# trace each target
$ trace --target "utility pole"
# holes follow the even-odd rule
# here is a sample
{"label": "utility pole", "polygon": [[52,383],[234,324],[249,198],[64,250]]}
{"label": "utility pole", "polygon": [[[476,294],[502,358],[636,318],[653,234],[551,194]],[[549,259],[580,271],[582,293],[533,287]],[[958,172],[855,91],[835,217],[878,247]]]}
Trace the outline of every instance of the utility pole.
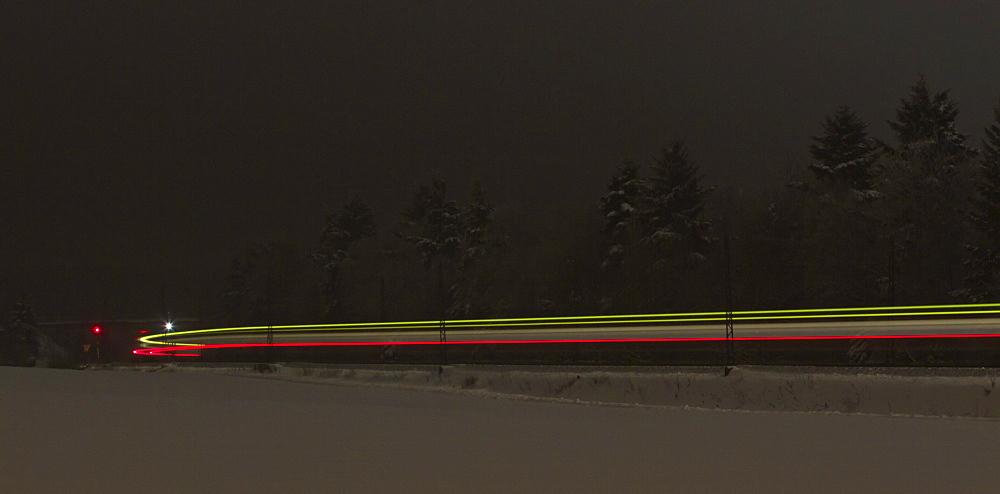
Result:
{"label": "utility pole", "polygon": [[[274,357],[273,320],[273,286],[272,263],[273,259],[269,258],[267,262],[265,285],[265,320],[267,327],[266,346],[266,359],[268,364],[272,363]],[[268,254],[273,255],[273,253]]]}
{"label": "utility pole", "polygon": [[732,283],[731,269],[730,246],[730,238],[727,231],[724,243],[725,281],[726,303],[726,349],[724,375],[728,376],[735,364],[734,326],[733,323],[733,306]]}
{"label": "utility pole", "polygon": [[379,321],[386,321],[387,319],[385,299],[385,276],[381,273],[378,280],[379,284]]}
{"label": "utility pole", "polygon": [[895,263],[896,251],[894,237],[890,235],[889,240],[889,252],[890,250],[889,261],[888,286],[888,297],[890,306],[895,306],[895,270],[896,272]]}
{"label": "utility pole", "polygon": [[724,376],[728,376],[736,362],[734,334],[732,273],[731,258],[731,220],[733,212],[733,191],[727,191],[726,197],[724,223],[724,269],[725,311],[726,315],[725,320],[725,349]]}
{"label": "utility pole", "polygon": [[374,268],[375,272],[373,277],[371,286],[373,291],[374,299],[377,303],[376,310],[376,316],[378,321],[384,321],[383,311],[382,302],[383,304],[382,293],[382,251],[377,232],[373,240],[375,244],[374,253],[375,251]]}
{"label": "utility pole", "polygon": [[444,256],[439,254],[438,263],[438,300],[440,320],[439,331],[439,335],[441,358],[441,366],[447,365],[448,360],[447,355],[447,343],[444,296],[443,269]]}
{"label": "utility pole", "polygon": [[383,263],[384,252],[381,247],[378,237],[376,233],[376,275],[378,306],[378,315],[379,321],[386,321],[385,302],[385,277]]}
{"label": "utility pole", "polygon": [[165,301],[165,278],[162,272],[162,266],[161,269],[161,279],[160,294],[161,310],[161,314],[163,314],[166,319],[166,321],[170,321],[169,316],[167,313]]}
{"label": "utility pole", "polygon": [[[889,306],[895,306],[895,263],[896,253],[894,236],[889,235],[889,270],[887,283],[888,285],[888,300]],[[890,365],[893,359],[894,352],[894,339],[887,339],[887,343],[885,359],[885,365]]]}

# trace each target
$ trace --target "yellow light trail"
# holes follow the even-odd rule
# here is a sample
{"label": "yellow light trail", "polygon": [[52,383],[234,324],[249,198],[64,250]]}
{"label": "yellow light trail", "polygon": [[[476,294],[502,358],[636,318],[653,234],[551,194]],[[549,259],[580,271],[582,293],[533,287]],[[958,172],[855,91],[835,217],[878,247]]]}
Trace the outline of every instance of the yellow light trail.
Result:
{"label": "yellow light trail", "polygon": [[[792,320],[873,317],[899,317],[986,314],[1000,314],[1000,309],[988,310],[935,310],[940,309],[971,309],[1000,308],[1000,303],[986,304],[967,304],[842,308],[732,311],[732,320],[737,321]],[[548,317],[485,319],[465,319],[444,321],[445,328],[491,328],[568,325],[599,325],[620,324],[636,326],[653,323],[700,322],[719,322],[727,320],[725,311],[689,313]],[[153,345],[171,345],[196,346],[196,344],[160,341],[183,336],[219,333],[263,332],[268,330],[281,332],[374,330],[383,331],[439,328],[442,321],[402,321],[398,322],[376,322],[271,326],[251,326],[195,330],[149,335],[138,339],[143,343]],[[920,312],[897,312],[915,310]],[[856,312],[851,314],[843,314],[843,312]]]}

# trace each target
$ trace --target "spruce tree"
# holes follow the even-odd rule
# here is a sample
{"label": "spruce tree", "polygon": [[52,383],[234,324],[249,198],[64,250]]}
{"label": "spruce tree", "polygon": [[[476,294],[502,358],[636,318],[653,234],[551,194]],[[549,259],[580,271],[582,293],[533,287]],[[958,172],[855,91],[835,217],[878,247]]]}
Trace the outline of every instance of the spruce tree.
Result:
{"label": "spruce tree", "polygon": [[967,136],[956,131],[957,107],[946,91],[932,94],[922,76],[896,111],[896,121],[888,122],[896,135],[897,148],[887,148],[878,163],[878,189],[885,199],[880,206],[884,223],[895,240],[895,257],[894,292],[899,298],[897,302],[929,303],[946,301],[962,285],[964,248],[961,239],[967,235],[967,220],[968,199],[972,192],[971,176],[976,151],[966,145]]}
{"label": "spruce tree", "polygon": [[243,257],[235,257],[231,263],[229,272],[226,277],[226,288],[222,297],[222,317],[225,323],[237,325],[247,323],[246,317],[251,273],[251,267]]}
{"label": "spruce tree", "polygon": [[38,356],[38,337],[34,309],[26,296],[22,296],[15,304],[11,312],[11,324],[8,336],[0,335],[0,345],[10,344],[10,348],[0,348],[0,365],[11,364],[22,366],[34,366]]}
{"label": "spruce tree", "polygon": [[495,266],[495,258],[503,249],[502,243],[497,241],[489,230],[494,208],[487,200],[485,188],[477,181],[472,184],[469,204],[461,209],[462,230],[461,239],[461,255],[454,283],[449,289],[452,302],[447,311],[449,316],[468,316],[485,317],[492,314],[496,299],[500,298],[492,291],[496,273],[490,269]]}
{"label": "spruce tree", "polygon": [[27,296],[22,296],[19,301],[15,303],[13,310],[12,308],[11,318],[15,326],[16,325],[34,327],[36,323],[34,308]]}
{"label": "spruce tree", "polygon": [[976,184],[976,188],[980,195],[972,201],[974,212],[972,216],[978,232],[1000,244],[1000,103],[994,110],[994,117],[995,121],[985,128],[985,138],[977,169],[978,176]]}
{"label": "spruce tree", "polygon": [[28,297],[24,295],[16,302],[12,311],[11,318],[13,323],[12,328],[19,336],[22,342],[29,348],[29,352],[32,357],[37,355],[38,338],[36,324],[36,317],[34,308]]}
{"label": "spruce tree", "polygon": [[326,224],[320,238],[320,247],[313,257],[320,263],[323,274],[321,290],[325,305],[326,318],[332,317],[338,305],[338,282],[343,263],[348,259],[351,246],[361,239],[373,236],[375,232],[375,224],[373,211],[363,200],[355,198],[345,203],[340,212],[327,214]]}
{"label": "spruce tree", "polygon": [[698,168],[692,161],[683,142],[677,140],[661,150],[661,157],[654,162],[642,214],[645,220],[644,237],[656,244],[671,243],[679,240],[688,252],[703,253],[709,242],[709,224],[701,218],[705,202],[711,190],[702,186]]}
{"label": "spruce tree", "polygon": [[601,198],[601,210],[605,219],[605,224],[603,231],[609,245],[608,256],[604,263],[605,267],[616,265],[622,260],[626,246],[634,242],[631,233],[634,229],[639,203],[643,200],[645,185],[639,175],[640,167],[634,161],[626,160],[619,167],[609,181],[607,194]]}
{"label": "spruce tree", "polygon": [[920,76],[916,85],[912,86],[909,98],[900,100],[900,106],[896,111],[896,120],[888,122],[896,136],[898,147],[897,151],[906,156],[921,152],[934,152],[949,156],[959,157],[974,152],[965,143],[968,136],[957,131],[955,122],[958,112],[957,106],[950,98],[947,90],[931,95],[924,77]]}
{"label": "spruce tree", "polygon": [[809,146],[809,150],[815,161],[809,167],[821,181],[848,187],[857,191],[867,191],[872,189],[871,168],[875,146],[874,140],[867,134],[867,124],[858,117],[855,112],[845,105],[837,108],[833,115],[826,116],[823,126],[823,136],[812,136],[814,143]]}
{"label": "spruce tree", "polygon": [[970,219],[975,232],[975,242],[968,247],[969,254],[965,263],[970,272],[966,279],[967,287],[960,293],[974,302],[994,301],[1000,294],[1000,103],[994,110],[994,121],[985,128],[985,138],[977,167],[976,196],[970,199],[971,206]]}
{"label": "spruce tree", "polygon": [[462,245],[463,225],[462,211],[454,200],[448,200],[446,183],[440,179],[433,179],[430,186],[422,184],[414,193],[410,206],[402,212],[403,220],[397,235],[415,248],[425,267],[429,270],[436,266],[437,290],[424,290],[429,294],[436,293],[437,302],[428,304],[427,307],[436,307],[437,316],[443,318],[452,304],[452,300],[447,300],[445,286],[446,272],[454,269],[453,262]]}
{"label": "spruce tree", "polygon": [[465,249],[463,255],[463,262],[470,261],[482,255],[482,247],[486,242],[487,231],[494,208],[486,199],[486,192],[480,182],[476,181],[472,184],[471,203],[462,211]]}
{"label": "spruce tree", "polygon": [[375,232],[375,225],[373,209],[364,201],[356,198],[345,203],[341,211],[336,216],[332,225],[328,224],[324,236],[333,239],[342,244],[348,246],[364,238],[373,236]]}
{"label": "spruce tree", "polygon": [[446,183],[439,179],[434,179],[430,186],[420,185],[413,197],[410,206],[402,212],[403,219],[401,236],[416,247],[422,259],[428,267],[437,260],[454,257],[461,245],[462,223],[462,214],[455,201],[446,199]]}

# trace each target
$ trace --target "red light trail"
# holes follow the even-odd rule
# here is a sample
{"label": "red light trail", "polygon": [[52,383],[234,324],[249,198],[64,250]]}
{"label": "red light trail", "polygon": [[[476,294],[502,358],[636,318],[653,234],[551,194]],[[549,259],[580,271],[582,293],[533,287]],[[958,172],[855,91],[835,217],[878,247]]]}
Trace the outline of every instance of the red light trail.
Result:
{"label": "red light trail", "polygon": [[[325,342],[303,343],[247,343],[192,345],[173,348],[153,348],[132,350],[135,355],[160,356],[201,356],[194,353],[171,353],[182,351],[186,352],[210,349],[301,347],[373,346],[412,345],[436,345],[537,344],[600,343],[655,342],[713,342],[726,341],[726,338],[719,337],[705,338],[657,338],[635,339],[583,339],[561,340],[484,340],[462,341],[406,341],[394,342],[386,341],[364,342]],[[931,339],[954,338],[1000,338],[1000,334],[940,334],[928,335],[852,335],[818,336],[758,337],[735,337],[733,341],[787,341],[810,340],[855,340],[878,339]]]}

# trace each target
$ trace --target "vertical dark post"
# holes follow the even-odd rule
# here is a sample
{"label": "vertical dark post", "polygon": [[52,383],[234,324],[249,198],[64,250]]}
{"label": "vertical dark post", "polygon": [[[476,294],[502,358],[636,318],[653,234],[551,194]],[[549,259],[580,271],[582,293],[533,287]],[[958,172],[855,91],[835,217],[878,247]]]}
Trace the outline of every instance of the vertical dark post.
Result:
{"label": "vertical dark post", "polygon": [[735,364],[734,328],[733,321],[733,307],[732,284],[731,268],[730,249],[730,238],[728,234],[725,238],[724,245],[725,280],[726,302],[726,349],[724,375],[728,376]]}
{"label": "vertical dark post", "polygon": [[382,320],[387,321],[391,318],[397,317],[394,310],[390,313],[391,308],[387,304],[388,292],[386,280],[390,278],[396,283],[396,253],[392,250],[386,250],[382,252],[386,259],[387,265],[385,270],[381,271],[381,296],[380,309],[382,312]]}
{"label": "vertical dark post", "polygon": [[[171,361],[177,361],[176,352],[169,352]],[[166,310],[166,321],[168,322],[172,321],[170,312]],[[175,341],[171,341],[170,346],[176,347],[177,343]],[[174,331],[171,326],[171,329],[167,329],[165,324],[165,331],[170,332]]]}
{"label": "vertical dark post", "polygon": [[169,316],[166,316],[167,313],[165,301],[165,279],[161,271],[160,301],[161,303],[161,314],[164,314],[166,318],[166,321],[170,321]]}
{"label": "vertical dark post", "polygon": [[378,279],[379,285],[379,321],[386,321],[387,319],[386,309],[385,302],[385,275],[380,274]]}
{"label": "vertical dark post", "polygon": [[[161,264],[161,282],[160,291],[161,313],[164,319],[164,331],[170,331],[167,326],[172,320],[170,312],[166,309],[165,296],[165,276],[163,273]],[[175,360],[177,358],[173,355],[177,352],[170,352],[171,360]],[[172,344],[171,344],[171,346],[177,346]]]}
{"label": "vertical dark post", "polygon": [[[116,288],[115,277],[115,266],[113,249],[117,242],[115,223],[118,217],[116,213],[116,201],[112,200],[113,194],[106,194],[108,213],[108,224],[109,231],[104,241],[107,267],[105,281],[105,285],[103,291],[103,310],[101,316],[102,322],[111,319],[110,314],[110,294],[112,290]],[[112,159],[109,156],[108,165],[108,169],[109,175],[113,180],[117,179]],[[115,188],[115,184],[112,182],[112,190],[120,190]],[[98,361],[100,353],[98,348]]]}
{"label": "vertical dark post", "polygon": [[375,278],[378,306],[378,321],[386,321],[387,319],[385,311],[385,277],[383,263],[383,259],[385,252],[381,247],[377,234],[376,235],[376,280]]}
{"label": "vertical dark post", "polygon": [[267,344],[272,345],[273,343],[273,333],[272,310],[272,306],[273,302],[272,297],[273,296],[272,289],[272,280],[269,272],[266,280],[265,297],[265,316],[267,328]]}
{"label": "vertical dark post", "polygon": [[889,259],[888,288],[888,297],[890,307],[895,305],[894,291],[895,279],[895,270],[896,272],[895,263],[896,251],[895,247],[894,236],[889,236],[889,248],[890,252]]}
{"label": "vertical dark post", "polygon": [[268,364],[272,363],[274,355],[273,324],[273,286],[272,263],[272,259],[268,259],[265,283],[265,322],[267,326],[267,332],[266,341],[267,345],[266,352],[266,360]]}
{"label": "vertical dark post", "polygon": [[447,344],[444,296],[443,271],[443,256],[439,256],[438,263],[438,300],[440,320],[439,331],[439,337],[441,353],[441,365],[447,365]]}
{"label": "vertical dark post", "polygon": [[[895,263],[896,253],[894,237],[890,235],[889,240],[889,253],[888,294],[888,300],[889,306],[895,306]],[[894,352],[894,339],[886,339],[887,345],[885,359],[885,365],[891,365]]]}

